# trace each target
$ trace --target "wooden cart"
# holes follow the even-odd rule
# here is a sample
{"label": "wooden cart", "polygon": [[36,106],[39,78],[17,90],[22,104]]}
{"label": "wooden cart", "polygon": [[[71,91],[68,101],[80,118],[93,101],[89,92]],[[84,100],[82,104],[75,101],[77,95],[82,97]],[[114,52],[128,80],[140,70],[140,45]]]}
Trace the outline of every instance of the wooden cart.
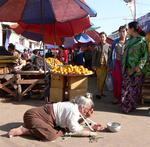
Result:
{"label": "wooden cart", "polygon": [[18,71],[15,73],[17,88],[17,96],[19,101],[22,100],[22,99],[24,96],[29,94],[29,92],[32,92],[34,87],[38,86],[36,85],[41,85],[42,85],[43,89],[41,89],[41,86],[40,87],[40,88],[38,87],[36,91],[40,92],[41,94],[40,98],[41,97],[45,97],[45,94],[47,94],[47,88],[49,91],[49,74],[47,71],[46,74],[44,72],[38,71]]}

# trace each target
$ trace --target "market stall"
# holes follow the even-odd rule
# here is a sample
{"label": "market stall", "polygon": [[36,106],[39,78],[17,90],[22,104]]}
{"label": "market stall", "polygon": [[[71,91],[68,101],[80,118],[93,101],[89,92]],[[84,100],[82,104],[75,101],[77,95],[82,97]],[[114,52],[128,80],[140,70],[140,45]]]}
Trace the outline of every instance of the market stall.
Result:
{"label": "market stall", "polygon": [[[18,58],[14,56],[13,56],[3,47],[1,47],[0,54],[0,88],[1,92],[0,94],[3,96],[9,96],[9,95],[20,101],[24,96],[28,96],[30,97],[35,96],[35,92],[40,94],[39,95],[38,97],[40,98],[48,96],[48,92],[45,90],[49,90],[49,82],[50,78],[48,70],[47,72],[44,72],[42,68],[43,67],[44,69],[43,58],[39,57],[35,57],[35,61],[34,63],[20,64],[17,62]],[[46,66],[47,69],[50,67]]]}
{"label": "market stall", "polygon": [[26,96],[33,97],[38,93],[40,95],[37,97],[41,98],[45,98],[44,97],[48,96],[49,86],[49,82],[50,78],[49,73],[48,71],[45,75],[45,73],[40,71],[16,71],[16,72],[4,74],[0,74],[0,90],[4,91],[8,95],[12,96],[17,100],[21,101],[25,95]]}

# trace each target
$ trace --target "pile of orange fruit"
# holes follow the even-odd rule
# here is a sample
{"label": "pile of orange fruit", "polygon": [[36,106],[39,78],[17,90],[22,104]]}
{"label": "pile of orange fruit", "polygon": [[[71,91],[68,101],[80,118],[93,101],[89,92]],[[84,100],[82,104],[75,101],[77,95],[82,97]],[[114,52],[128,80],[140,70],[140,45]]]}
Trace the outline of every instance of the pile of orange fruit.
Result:
{"label": "pile of orange fruit", "polygon": [[70,75],[68,74],[73,75],[83,75],[92,74],[93,72],[92,71],[87,69],[87,68],[82,67],[84,66],[78,66],[74,65],[76,66],[71,65],[68,65],[64,66],[56,66],[52,69],[52,73],[66,75]]}
{"label": "pile of orange fruit", "polygon": [[51,66],[52,70],[53,68],[59,66],[57,65],[61,65],[62,67],[63,63],[58,60],[59,59],[49,57],[49,58],[44,59],[46,60],[46,62]]}

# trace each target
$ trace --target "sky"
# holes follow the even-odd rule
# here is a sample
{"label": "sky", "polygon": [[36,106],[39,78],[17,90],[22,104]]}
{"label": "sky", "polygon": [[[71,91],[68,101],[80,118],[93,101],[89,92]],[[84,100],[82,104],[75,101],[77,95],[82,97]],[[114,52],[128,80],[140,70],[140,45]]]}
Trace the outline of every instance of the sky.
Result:
{"label": "sky", "polygon": [[[103,31],[107,33],[108,35],[117,30],[121,24],[122,25],[126,24],[131,21],[132,21],[133,17],[132,18],[131,12],[129,8],[123,0],[87,0],[85,1],[89,4],[88,5],[95,9],[97,13],[97,17],[93,18],[91,18],[91,22],[94,23],[95,26],[100,26],[101,28],[96,31],[100,32]],[[136,8],[137,18],[144,15],[145,14],[149,12],[150,12],[150,0],[136,0]]]}

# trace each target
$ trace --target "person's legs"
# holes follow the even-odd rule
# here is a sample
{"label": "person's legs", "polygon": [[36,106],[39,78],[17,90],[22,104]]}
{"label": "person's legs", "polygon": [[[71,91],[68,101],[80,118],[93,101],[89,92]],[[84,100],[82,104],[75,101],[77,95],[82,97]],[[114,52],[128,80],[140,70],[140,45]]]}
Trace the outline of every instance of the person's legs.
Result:
{"label": "person's legs", "polygon": [[96,98],[102,99],[101,98],[99,90],[100,88],[100,83],[99,85],[100,81],[100,77],[101,79],[100,74],[101,70],[100,67],[96,69],[97,83],[97,91]]}
{"label": "person's legs", "polygon": [[107,67],[104,66],[102,67],[97,68],[96,72],[97,74],[97,82],[99,95],[102,96],[103,95],[103,91],[106,78],[107,74]]}
{"label": "person's legs", "polygon": [[98,68],[96,70],[96,78],[97,90],[99,94],[100,84],[99,85],[100,82],[100,75],[99,77],[101,70],[102,69]]}
{"label": "person's legs", "polygon": [[123,78],[122,88],[121,103],[121,108],[124,113],[127,113],[134,110],[135,108],[136,110],[136,107],[140,99],[140,95],[142,82],[142,76],[128,76],[126,73]]}
{"label": "person's legs", "polygon": [[131,105],[128,106],[128,104],[130,104],[129,100],[130,102],[129,98],[130,100],[129,95],[129,90],[131,86],[131,81],[130,76],[129,76],[126,74],[124,74],[123,77],[122,85],[121,100],[121,110],[126,113],[128,113],[129,112],[131,108],[130,109]]}
{"label": "person's legs", "polygon": [[117,78],[118,76],[117,81],[117,99],[119,103],[121,100],[121,93],[122,79],[122,74],[121,67],[121,63],[122,62],[118,61],[117,66]]}
{"label": "person's legs", "polygon": [[51,141],[57,138],[58,137],[63,135],[63,131],[57,129],[56,126],[54,118],[53,110],[51,105],[47,105],[42,107],[34,108],[28,111],[24,114],[24,126],[29,129],[30,133],[35,137],[40,140],[47,140]]}
{"label": "person's legs", "polygon": [[42,120],[37,118],[36,117],[33,121],[33,122],[35,126],[35,127],[33,126],[30,130],[31,134],[36,138],[40,140],[44,140],[51,141],[57,138],[58,137],[65,135],[63,133],[63,131],[55,129],[55,126],[51,124],[49,124]]}
{"label": "person's legs", "polygon": [[121,92],[122,78],[121,68],[120,61],[116,61],[115,63],[115,67],[113,71],[112,70],[113,83],[113,87],[114,101],[113,102],[114,104],[120,102],[121,96]]}
{"label": "person's legs", "polygon": [[40,140],[48,140],[50,141],[56,139],[58,137],[63,135],[64,133],[65,132],[61,130],[63,129],[57,128],[55,128],[56,126],[54,119],[54,117],[52,105],[48,105],[46,108],[46,106],[34,108],[27,111],[26,112],[24,115],[23,120],[24,118],[24,126],[21,126],[17,128],[11,129],[8,134],[9,137],[11,137],[25,135],[31,135],[35,137]]}
{"label": "person's legs", "polygon": [[113,95],[116,101],[117,91],[117,80],[116,76],[117,78],[116,73],[116,66],[112,72],[112,76],[113,84]]}

